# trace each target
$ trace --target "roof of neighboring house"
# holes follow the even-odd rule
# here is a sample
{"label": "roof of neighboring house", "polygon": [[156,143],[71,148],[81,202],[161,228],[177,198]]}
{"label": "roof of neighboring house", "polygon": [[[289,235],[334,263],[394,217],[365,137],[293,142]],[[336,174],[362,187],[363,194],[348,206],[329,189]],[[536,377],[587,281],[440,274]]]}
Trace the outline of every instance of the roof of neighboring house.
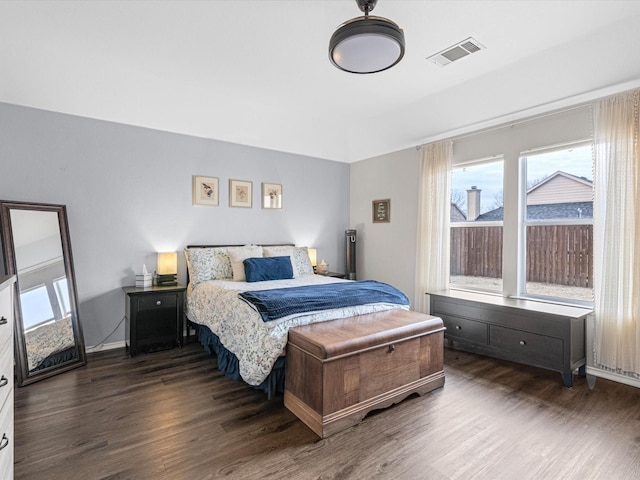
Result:
{"label": "roof of neighboring house", "polygon": [[[593,184],[591,180],[561,171],[557,171],[545,178],[527,190],[527,218],[532,220],[561,219],[593,218],[593,201],[588,199],[592,198],[592,192]],[[503,208],[500,207],[479,215],[474,221],[502,221],[504,215]],[[451,222],[466,222],[467,218],[465,214],[457,205],[452,203],[450,217]],[[558,203],[546,203],[554,200]],[[575,185],[581,186],[576,190]]]}
{"label": "roof of neighboring house", "polygon": [[589,180],[583,177],[579,177],[566,172],[560,171],[556,171],[556,172],[545,178],[531,187],[527,190],[527,194],[528,194],[546,184],[556,177],[561,176],[565,177],[569,179],[574,180],[583,184],[590,187],[594,184]]}
{"label": "roof of neighboring house", "polygon": [[[527,218],[532,220],[553,219],[593,218],[593,202],[573,202],[569,203],[559,203],[553,204],[531,205],[527,205]],[[504,216],[503,207],[500,207],[480,215],[475,221],[502,221]]]}
{"label": "roof of neighboring house", "polygon": [[451,203],[450,220],[451,222],[455,222],[466,221],[466,216],[458,206],[457,204],[453,203]]}

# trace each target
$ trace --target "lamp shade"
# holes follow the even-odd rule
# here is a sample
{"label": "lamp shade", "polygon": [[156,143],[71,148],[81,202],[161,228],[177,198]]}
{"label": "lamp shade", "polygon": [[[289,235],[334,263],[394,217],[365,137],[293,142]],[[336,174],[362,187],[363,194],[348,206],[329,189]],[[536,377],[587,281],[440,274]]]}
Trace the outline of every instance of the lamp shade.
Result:
{"label": "lamp shade", "polygon": [[308,249],[308,253],[311,263],[311,264],[313,267],[317,266],[317,249],[311,248]]}
{"label": "lamp shade", "polygon": [[157,253],[157,273],[160,275],[169,275],[177,273],[177,252],[165,252],[163,253]]}
{"label": "lamp shade", "polygon": [[349,20],[340,26],[331,37],[329,45],[329,56],[331,61],[337,68],[351,73],[364,74],[380,72],[394,66],[403,58],[405,50],[404,32],[395,23],[385,18],[367,15]]}

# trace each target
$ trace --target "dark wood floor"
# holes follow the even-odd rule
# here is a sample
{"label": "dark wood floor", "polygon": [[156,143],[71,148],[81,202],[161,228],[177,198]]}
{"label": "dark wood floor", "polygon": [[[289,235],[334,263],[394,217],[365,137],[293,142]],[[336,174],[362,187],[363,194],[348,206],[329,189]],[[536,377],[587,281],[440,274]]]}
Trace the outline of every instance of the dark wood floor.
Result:
{"label": "dark wood floor", "polygon": [[221,375],[199,345],[193,344],[181,349],[128,358],[123,350],[91,354],[88,366],[16,390],[15,429],[15,479],[114,480],[133,479],[200,480],[216,478],[247,479],[569,479],[640,479],[640,389],[600,379],[591,391],[582,377],[576,380],[573,389],[562,388],[559,374],[446,349],[445,354],[446,386],[422,397],[412,397],[391,408],[369,414],[361,424],[322,441],[283,407],[282,397],[268,402],[265,396]]}

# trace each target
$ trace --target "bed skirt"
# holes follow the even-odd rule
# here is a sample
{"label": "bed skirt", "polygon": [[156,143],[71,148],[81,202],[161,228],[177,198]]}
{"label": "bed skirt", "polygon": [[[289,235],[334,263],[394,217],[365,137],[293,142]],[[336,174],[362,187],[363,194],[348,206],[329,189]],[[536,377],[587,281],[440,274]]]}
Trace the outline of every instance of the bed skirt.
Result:
{"label": "bed skirt", "polygon": [[[224,373],[226,377],[236,380],[242,380],[239,370],[239,362],[237,358],[233,353],[226,349],[219,339],[207,326],[191,322],[187,320],[189,327],[195,330],[197,339],[207,352],[216,355],[218,369]],[[267,394],[268,399],[272,399],[272,397],[278,393],[284,393],[285,385],[285,357],[281,356],[276,361],[269,376],[259,385],[250,387],[263,391]]]}
{"label": "bed skirt", "polygon": [[58,365],[78,358],[78,356],[75,345],[50,355],[45,358],[34,368],[29,372],[34,372]]}

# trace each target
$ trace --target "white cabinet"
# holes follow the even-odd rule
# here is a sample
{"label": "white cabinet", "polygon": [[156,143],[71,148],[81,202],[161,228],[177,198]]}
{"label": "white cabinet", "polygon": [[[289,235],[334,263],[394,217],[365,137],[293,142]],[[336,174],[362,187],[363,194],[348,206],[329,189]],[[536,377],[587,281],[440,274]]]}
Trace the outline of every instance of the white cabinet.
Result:
{"label": "white cabinet", "polygon": [[14,470],[13,466],[14,460],[14,383],[13,368],[14,364],[13,345],[13,297],[15,276],[8,277],[0,275],[0,439],[0,479],[12,479]]}

